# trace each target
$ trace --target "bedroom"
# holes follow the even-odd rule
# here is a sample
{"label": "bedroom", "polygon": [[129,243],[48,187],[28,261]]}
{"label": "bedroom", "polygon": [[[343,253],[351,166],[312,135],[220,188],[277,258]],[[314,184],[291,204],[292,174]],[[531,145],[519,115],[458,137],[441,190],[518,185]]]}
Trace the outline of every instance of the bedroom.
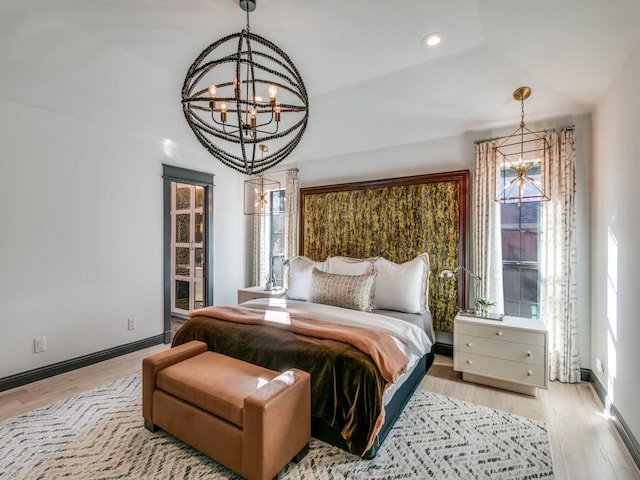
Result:
{"label": "bedroom", "polygon": [[[0,379],[157,336],[162,330],[162,163],[215,173],[214,303],[235,303],[237,288],[249,285],[251,247],[242,205],[242,176],[220,165],[196,143],[179,110],[179,90],[189,63],[210,42],[245,25],[233,1],[162,2],[152,9],[145,1],[80,7],[74,2],[2,2],[1,86],[2,162],[0,216],[3,220],[0,295],[3,320]],[[529,122],[543,129],[574,124],[578,138],[579,178],[580,339],[581,367],[590,370],[604,386],[614,388],[612,400],[637,440],[640,436],[640,413],[636,406],[640,357],[634,343],[640,336],[633,299],[640,266],[633,249],[639,239],[637,201],[639,102],[635,93],[640,74],[637,2],[619,1],[617,10],[601,2],[534,2],[507,16],[499,2],[468,1],[452,12],[436,1],[415,26],[412,35],[394,56],[383,49],[400,33],[378,35],[377,16],[393,18],[395,28],[409,32],[412,16],[381,1],[364,11],[339,11],[342,17],[307,8],[298,14],[296,2],[281,2],[287,14],[260,17],[276,7],[265,0],[252,19],[252,28],[279,44],[293,57],[311,93],[311,122],[302,142],[290,160],[297,163],[302,187],[472,168],[473,141],[503,133],[518,123],[519,107],[509,96],[518,85],[531,84],[534,93],[526,105]],[[465,30],[467,37],[446,39],[454,50],[433,54],[419,44],[424,33],[434,30]],[[326,38],[329,23],[344,31],[332,41],[352,47],[363,34],[371,43],[360,54],[356,70]],[[555,51],[553,45],[574,46],[565,66],[553,54],[553,80],[544,60]],[[368,98],[382,91],[394,96],[395,91],[412,91],[408,97],[380,99],[368,106]],[[610,307],[612,266],[618,266],[614,308]],[[299,28],[314,24],[320,29],[301,43]],[[45,336],[46,352],[33,354],[33,338]],[[616,240],[618,263],[606,263],[613,250],[611,238]],[[614,314],[618,330],[613,342],[608,319]],[[445,26],[431,25],[439,6]],[[544,11],[558,10],[554,29]],[[539,25],[545,25],[545,39],[534,38]],[[413,107],[417,95],[425,95],[425,106]],[[136,330],[127,330],[127,318],[136,317]],[[401,80],[411,80],[406,89],[390,87]],[[604,360],[605,372],[597,372],[596,359]],[[605,37],[608,45],[600,45],[594,31]],[[516,46],[529,41],[523,53]]]}

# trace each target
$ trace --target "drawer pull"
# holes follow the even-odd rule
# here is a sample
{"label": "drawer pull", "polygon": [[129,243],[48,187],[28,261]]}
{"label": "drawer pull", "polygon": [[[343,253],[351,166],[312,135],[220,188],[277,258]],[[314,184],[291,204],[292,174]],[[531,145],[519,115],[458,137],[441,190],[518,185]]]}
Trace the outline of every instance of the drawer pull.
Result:
{"label": "drawer pull", "polygon": [[502,331],[498,331],[496,334],[499,336],[502,336],[503,334],[503,332]]}
{"label": "drawer pull", "polygon": [[527,356],[528,358],[532,358],[533,355],[532,354],[530,351],[527,351]]}
{"label": "drawer pull", "polygon": [[533,372],[530,370],[528,371],[527,372],[527,376],[532,376]]}
{"label": "drawer pull", "polygon": [[471,360],[467,360],[467,364],[471,365],[472,363],[473,365],[473,361]]}
{"label": "drawer pull", "polygon": [[472,347],[473,345],[473,343],[472,342],[468,342],[467,345],[467,347]]}

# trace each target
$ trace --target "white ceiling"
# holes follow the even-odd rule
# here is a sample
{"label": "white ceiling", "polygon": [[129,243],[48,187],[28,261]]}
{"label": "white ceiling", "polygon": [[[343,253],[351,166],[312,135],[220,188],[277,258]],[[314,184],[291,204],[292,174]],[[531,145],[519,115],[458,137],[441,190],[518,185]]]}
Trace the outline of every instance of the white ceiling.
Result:
{"label": "white ceiling", "polygon": [[[640,0],[343,0],[258,0],[257,10],[251,14],[251,31],[272,40],[291,57],[304,79],[310,98],[310,123],[295,156],[298,161],[371,150],[461,134],[471,131],[518,125],[521,106],[511,98],[513,90],[522,85],[532,86],[533,94],[525,104],[527,122],[591,112],[640,40]],[[0,98],[120,128],[124,125],[144,135],[158,126],[151,113],[163,88],[178,121],[182,121],[179,92],[188,66],[209,43],[243,28],[247,19],[235,0],[2,0],[0,7]],[[443,32],[443,41],[437,48],[426,49],[420,40],[430,32]]]}

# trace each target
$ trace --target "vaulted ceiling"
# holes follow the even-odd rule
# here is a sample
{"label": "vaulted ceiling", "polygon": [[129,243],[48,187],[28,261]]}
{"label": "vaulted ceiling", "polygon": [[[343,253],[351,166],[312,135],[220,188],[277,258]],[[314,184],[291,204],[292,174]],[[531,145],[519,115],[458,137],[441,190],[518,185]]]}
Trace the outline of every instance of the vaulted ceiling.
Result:
{"label": "vaulted ceiling", "polygon": [[[524,84],[533,88],[533,94],[524,106],[528,122],[590,112],[640,41],[640,3],[636,0],[543,0],[528,1],[488,0],[260,0],[250,18],[251,31],[274,41],[297,64],[310,96],[310,123],[295,156],[298,161],[377,149],[462,134],[469,131],[518,125],[521,106],[511,98],[514,89]],[[175,110],[175,122],[183,122],[180,104],[180,88],[188,66],[205,47],[217,39],[245,28],[246,18],[236,0],[3,0],[0,7],[0,98],[144,135],[154,135],[153,130],[177,128],[154,118]],[[421,43],[423,36],[441,31],[443,39],[439,46],[427,49]],[[168,102],[167,110],[153,111],[160,102]]]}

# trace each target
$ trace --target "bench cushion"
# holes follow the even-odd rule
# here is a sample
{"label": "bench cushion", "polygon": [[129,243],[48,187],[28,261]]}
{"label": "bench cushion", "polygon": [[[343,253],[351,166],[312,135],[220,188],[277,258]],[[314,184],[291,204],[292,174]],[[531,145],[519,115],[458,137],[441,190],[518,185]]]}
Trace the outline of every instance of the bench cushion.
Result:
{"label": "bench cushion", "polygon": [[206,351],[191,358],[187,359],[163,369],[157,374],[157,387],[183,400],[224,419],[242,428],[244,399],[255,392],[258,388],[278,376],[278,372],[210,351]]}

